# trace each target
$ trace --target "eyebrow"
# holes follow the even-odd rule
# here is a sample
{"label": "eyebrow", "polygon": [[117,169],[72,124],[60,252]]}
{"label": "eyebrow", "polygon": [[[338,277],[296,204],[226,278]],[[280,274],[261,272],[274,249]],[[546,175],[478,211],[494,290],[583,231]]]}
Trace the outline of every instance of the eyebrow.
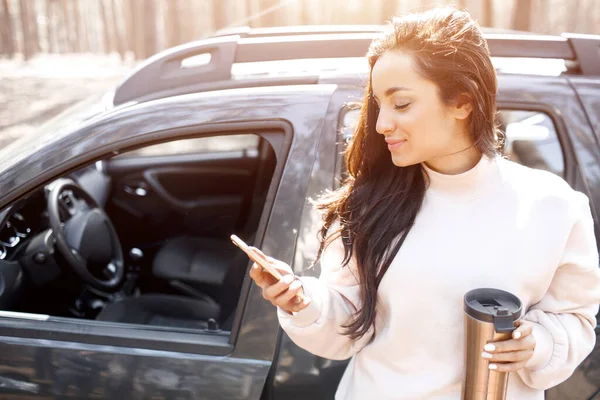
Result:
{"label": "eyebrow", "polygon": [[385,91],[385,95],[386,97],[390,96],[396,92],[401,91],[409,91],[411,90],[405,87],[390,87]]}
{"label": "eyebrow", "polygon": [[[411,91],[411,89],[405,87],[401,87],[401,86],[399,87],[391,87],[386,90],[384,94],[386,98],[387,97],[388,97],[395,93],[399,91]],[[377,96],[373,96],[376,98],[377,100]]]}

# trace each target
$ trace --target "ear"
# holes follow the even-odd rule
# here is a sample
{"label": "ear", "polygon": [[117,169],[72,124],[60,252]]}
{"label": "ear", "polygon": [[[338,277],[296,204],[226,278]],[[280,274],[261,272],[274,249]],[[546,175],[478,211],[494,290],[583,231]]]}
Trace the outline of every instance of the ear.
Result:
{"label": "ear", "polygon": [[467,119],[473,110],[473,106],[471,97],[466,93],[461,93],[457,98],[455,103],[452,108],[453,113],[455,118],[462,120]]}

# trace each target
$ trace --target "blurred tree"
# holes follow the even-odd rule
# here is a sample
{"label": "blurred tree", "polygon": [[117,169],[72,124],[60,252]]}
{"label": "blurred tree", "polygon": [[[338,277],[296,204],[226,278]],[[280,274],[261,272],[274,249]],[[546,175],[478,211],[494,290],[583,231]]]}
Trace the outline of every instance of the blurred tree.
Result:
{"label": "blurred tree", "polygon": [[112,49],[110,37],[109,26],[109,21],[107,15],[106,4],[105,0],[98,0],[99,5],[101,25],[103,42],[103,48],[105,53],[110,53]]}
{"label": "blurred tree", "polygon": [[16,43],[15,33],[13,28],[12,17],[10,7],[8,0],[1,0],[0,4],[2,8],[2,13],[0,17],[0,38],[1,52],[9,57],[13,56],[16,50],[15,41]]}
{"label": "blurred tree", "polygon": [[180,5],[178,0],[164,0],[164,4],[166,9],[165,18],[165,25],[166,41],[167,47],[171,47],[177,45],[181,43],[181,37],[180,33],[181,27],[179,12],[179,7]]}
{"label": "blurred tree", "polygon": [[142,54],[142,58],[148,58],[157,52],[157,44],[156,1],[154,0],[146,0],[142,2],[141,1],[142,13],[141,12],[143,24],[138,24],[142,27],[143,49]]}
{"label": "blurred tree", "polygon": [[78,52],[82,51],[82,39],[80,21],[81,16],[80,14],[79,1],[76,0],[72,2],[71,13],[71,18],[73,22],[73,51]]}
{"label": "blurred tree", "polygon": [[382,9],[383,18],[384,20],[388,20],[392,17],[397,15],[398,11],[398,1],[396,0],[383,0]]}
{"label": "blurred tree", "polygon": [[513,17],[512,21],[513,29],[523,31],[529,31],[530,29],[531,18],[532,4],[532,0],[519,0],[514,3],[513,9]]}
{"label": "blurred tree", "polygon": [[215,31],[226,27],[228,23],[227,10],[228,2],[223,0],[213,0],[212,6],[213,8],[213,22]]}
{"label": "blurred tree", "polygon": [[117,3],[116,5],[117,0],[109,0],[109,6],[107,9],[107,13],[110,17],[112,32],[112,36],[114,45],[114,49],[119,53],[123,60],[125,56],[125,51],[123,42],[123,38],[121,26],[122,17],[122,8],[118,8]]}
{"label": "blurred tree", "polygon": [[63,48],[65,52],[69,52],[73,51],[72,28],[72,22],[69,15],[69,4],[68,0],[60,0],[60,6],[62,18],[62,25],[59,21],[58,26],[63,26],[63,36],[64,40],[62,41],[64,46]]}
{"label": "blurred tree", "polygon": [[492,27],[494,24],[493,25],[494,20],[493,9],[493,0],[482,0],[482,12],[483,16],[482,21],[482,26],[488,27]]}
{"label": "blurred tree", "polygon": [[29,16],[30,20],[29,25],[31,32],[32,48],[35,54],[36,53],[41,51],[39,30],[38,25],[38,20],[37,1],[29,1],[28,5],[29,11]]}
{"label": "blurred tree", "polygon": [[29,7],[29,2],[26,0],[19,0],[20,19],[21,25],[21,45],[23,57],[26,60],[30,59],[35,52],[33,43],[31,23],[31,15]]}
{"label": "blurred tree", "polygon": [[55,0],[46,0],[45,4],[46,22],[46,36],[48,47],[48,53],[57,53],[56,44],[56,40],[57,40],[55,32],[54,14],[54,10]]}
{"label": "blurred tree", "polygon": [[136,15],[135,0],[123,0],[123,6],[122,8],[124,16],[125,24],[125,33],[124,38],[125,48],[133,53],[135,58],[138,59],[139,57],[139,51],[136,46],[137,40],[136,41],[137,32],[134,20],[134,15]]}
{"label": "blurred tree", "polygon": [[281,2],[278,0],[260,0],[260,12],[265,13],[260,19],[259,24],[262,26],[273,26],[282,25],[281,23],[280,10],[276,7]]}

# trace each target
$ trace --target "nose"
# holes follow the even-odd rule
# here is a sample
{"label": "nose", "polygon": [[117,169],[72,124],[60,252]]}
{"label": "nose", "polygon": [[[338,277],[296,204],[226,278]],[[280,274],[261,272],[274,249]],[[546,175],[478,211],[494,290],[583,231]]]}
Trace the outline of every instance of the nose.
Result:
{"label": "nose", "polygon": [[388,114],[385,110],[381,109],[378,116],[376,124],[376,131],[380,134],[385,135],[394,131],[394,125],[393,120]]}

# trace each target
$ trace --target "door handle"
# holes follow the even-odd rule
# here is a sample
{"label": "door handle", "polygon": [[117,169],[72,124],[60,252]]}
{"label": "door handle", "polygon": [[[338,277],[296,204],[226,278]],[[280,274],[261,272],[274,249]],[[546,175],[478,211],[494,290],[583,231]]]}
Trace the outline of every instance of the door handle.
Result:
{"label": "door handle", "polygon": [[134,182],[132,183],[124,184],[123,189],[126,193],[132,196],[140,197],[144,197],[148,195],[148,185],[144,182]]}

